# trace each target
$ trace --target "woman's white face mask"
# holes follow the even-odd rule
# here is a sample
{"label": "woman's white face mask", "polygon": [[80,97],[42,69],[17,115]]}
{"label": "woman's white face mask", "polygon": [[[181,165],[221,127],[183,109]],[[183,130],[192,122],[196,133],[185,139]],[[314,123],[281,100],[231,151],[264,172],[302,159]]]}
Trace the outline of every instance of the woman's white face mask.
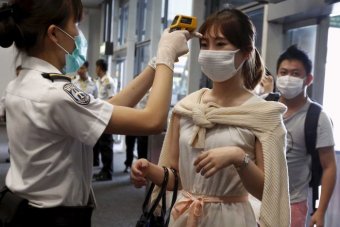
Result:
{"label": "woman's white face mask", "polygon": [[277,88],[282,95],[284,97],[287,99],[292,99],[294,98],[302,92],[303,90],[304,79],[298,78],[299,77],[295,77],[288,75],[284,75],[286,76],[278,76],[276,82]]}
{"label": "woman's white face mask", "polygon": [[214,82],[222,82],[228,80],[234,76],[239,70],[243,66],[244,60],[236,70],[235,65],[235,54],[240,50],[230,51],[225,51],[205,50],[200,50],[198,61],[201,66],[202,72]]}

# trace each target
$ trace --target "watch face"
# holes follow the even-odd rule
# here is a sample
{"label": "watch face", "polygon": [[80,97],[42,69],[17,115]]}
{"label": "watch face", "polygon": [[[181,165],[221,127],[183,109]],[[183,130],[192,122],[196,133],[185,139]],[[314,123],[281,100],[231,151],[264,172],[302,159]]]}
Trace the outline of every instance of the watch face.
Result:
{"label": "watch face", "polygon": [[244,165],[250,164],[249,163],[250,159],[248,154],[246,154],[244,158]]}
{"label": "watch face", "polygon": [[250,159],[248,154],[245,154],[245,155],[241,164],[240,165],[235,167],[237,171],[239,171],[246,167],[249,163]]}

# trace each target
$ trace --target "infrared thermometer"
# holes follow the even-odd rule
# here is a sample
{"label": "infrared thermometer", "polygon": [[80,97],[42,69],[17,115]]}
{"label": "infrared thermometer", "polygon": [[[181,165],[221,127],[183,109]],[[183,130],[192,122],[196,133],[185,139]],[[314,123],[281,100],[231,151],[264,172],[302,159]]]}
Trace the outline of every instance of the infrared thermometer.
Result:
{"label": "infrared thermometer", "polygon": [[187,30],[190,32],[194,31],[196,29],[197,25],[197,18],[193,16],[177,15],[176,15],[170,26],[170,32],[171,32],[175,30]]}

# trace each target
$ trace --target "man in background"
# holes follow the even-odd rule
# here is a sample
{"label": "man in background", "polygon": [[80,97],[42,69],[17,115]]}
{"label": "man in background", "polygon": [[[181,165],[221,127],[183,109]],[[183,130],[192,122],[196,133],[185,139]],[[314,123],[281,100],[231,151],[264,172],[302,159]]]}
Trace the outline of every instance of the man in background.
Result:
{"label": "man in background", "polygon": [[[93,163],[94,166],[99,166],[99,154],[101,155],[101,159],[103,166],[99,173],[93,175],[93,180],[98,181],[103,181],[112,180],[113,164],[113,142],[112,134],[107,134],[103,133],[95,145],[93,149],[94,154]],[[114,84],[113,80],[107,73],[107,67],[108,67],[107,63],[104,59],[100,59],[96,61],[96,73],[98,77],[97,83],[98,89],[98,98],[103,100],[107,100],[111,98],[114,94]]]}
{"label": "man in background", "polygon": [[[294,45],[288,48],[285,52],[281,54],[277,62],[277,80],[276,82],[277,88],[281,94],[279,101],[286,105],[288,109],[284,116],[284,121],[287,131],[287,151],[286,155],[288,167],[291,210],[291,227],[305,227],[308,208],[308,199],[309,183],[311,179],[311,155],[307,152],[307,148],[305,142],[305,134],[304,127],[307,111],[312,102],[307,94],[307,87],[312,84],[313,78],[311,73],[312,67],[311,61],[306,54]],[[318,121],[316,137],[316,149],[319,155],[321,165],[323,172],[321,182],[321,195],[319,199],[319,206],[312,216],[310,222],[310,226],[324,226],[325,213],[335,185],[336,177],[336,168],[332,125],[330,119],[322,109]]]}

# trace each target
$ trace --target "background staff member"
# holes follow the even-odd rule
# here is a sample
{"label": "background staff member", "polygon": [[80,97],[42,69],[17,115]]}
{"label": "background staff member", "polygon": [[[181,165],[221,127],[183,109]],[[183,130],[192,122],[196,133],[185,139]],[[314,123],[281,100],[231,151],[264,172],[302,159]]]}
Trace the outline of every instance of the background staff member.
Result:
{"label": "background staff member", "polygon": [[[125,139],[126,151],[126,159],[124,163],[125,164],[125,168],[124,172],[127,173],[131,167],[134,157],[134,151],[135,143],[137,140],[137,151],[138,159],[144,158],[147,159],[148,143],[148,136],[144,136],[140,135],[141,136],[130,135],[126,135]],[[149,95],[149,93],[147,93],[137,105],[136,108],[141,109],[145,108],[146,103]]]}
{"label": "background staff member", "polygon": [[99,97],[98,96],[98,89],[96,84],[91,77],[91,76],[88,75],[88,69],[89,65],[88,61],[85,61],[83,65],[81,66],[77,72],[78,75],[80,76],[76,78],[76,79],[72,81],[77,87],[83,91],[88,94],[90,94],[95,98]]}
{"label": "background staff member", "polygon": [[[93,175],[93,179],[97,181],[104,181],[112,179],[113,165],[113,145],[114,141],[111,134],[103,133],[98,140],[93,149],[94,158],[93,163],[94,166],[99,166],[99,155],[100,153],[103,166],[99,173]],[[104,100],[109,100],[114,94],[114,84],[113,80],[107,73],[107,63],[104,59],[100,59],[96,61],[96,73],[99,78],[97,81],[98,91],[99,89],[99,94],[98,98]]]}
{"label": "background staff member", "polygon": [[[91,225],[92,204],[90,199],[92,170],[92,148],[102,133],[133,134],[150,134],[162,131],[166,120],[171,96],[174,60],[181,55],[188,52],[187,41],[190,37],[189,31],[177,31],[170,33],[166,30],[161,37],[158,48],[155,71],[149,66],[125,88],[108,102],[91,97],[69,82],[69,77],[60,74],[74,72],[84,63],[86,50],[86,41],[77,26],[82,14],[82,4],[80,0],[15,0],[0,8],[0,46],[7,48],[14,43],[19,53],[23,53],[22,70],[19,76],[6,87],[7,130],[11,155],[11,164],[6,177],[7,190],[1,192],[0,211],[0,222],[13,218],[8,226],[42,226],[46,227],[63,226],[79,226],[86,227]],[[13,196],[28,201],[27,205],[23,200],[23,206],[17,210],[14,217],[8,217],[8,208],[15,204],[3,198],[13,198]],[[133,108],[150,88],[153,87],[145,109],[137,110]]]}

